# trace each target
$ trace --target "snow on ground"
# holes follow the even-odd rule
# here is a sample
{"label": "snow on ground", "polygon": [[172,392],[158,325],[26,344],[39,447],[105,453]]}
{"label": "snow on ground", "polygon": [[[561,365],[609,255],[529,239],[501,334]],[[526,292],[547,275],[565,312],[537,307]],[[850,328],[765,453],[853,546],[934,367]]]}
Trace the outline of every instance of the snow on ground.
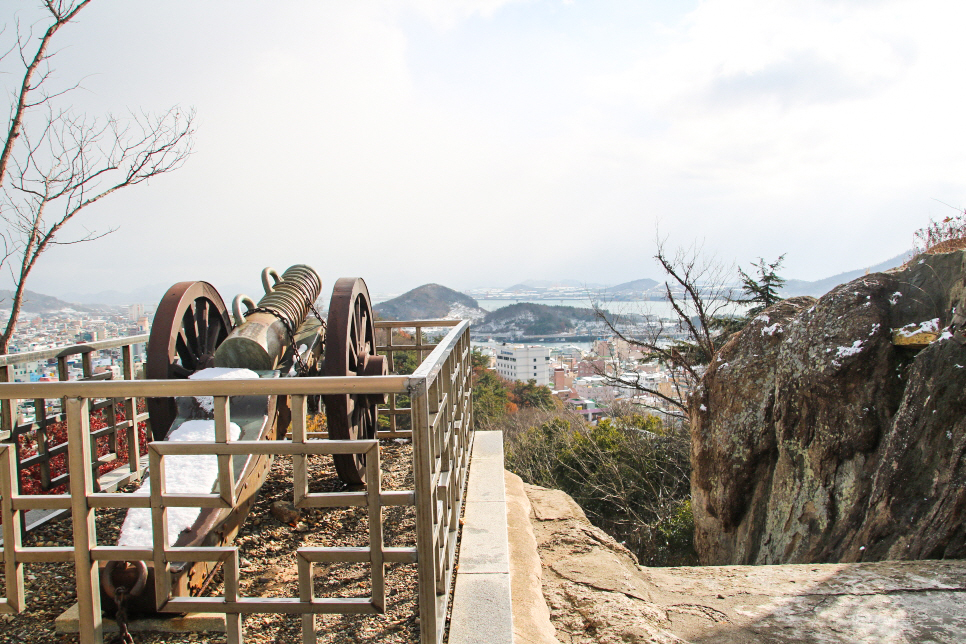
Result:
{"label": "snow on ground", "polygon": [[[212,492],[218,475],[217,457],[213,455],[169,456],[164,458],[167,492],[208,494]],[[151,508],[132,508],[128,512],[121,529],[118,545],[133,547],[153,547]],[[170,433],[167,440],[174,442],[215,441],[215,422],[211,420],[189,420]],[[183,507],[168,508],[168,544],[173,544],[181,532],[191,527],[201,512],[201,508]],[[230,422],[229,433],[230,440],[237,440],[241,433],[239,426]],[[146,479],[135,494],[149,495],[150,491],[150,480]]]}
{"label": "snow on ground", "polygon": [[[257,373],[248,369],[240,368],[207,368],[194,373],[188,378],[194,380],[224,380],[247,379],[256,379],[259,377]],[[213,400],[213,396],[195,396],[195,398],[202,409],[209,413],[213,413],[214,409]]]}

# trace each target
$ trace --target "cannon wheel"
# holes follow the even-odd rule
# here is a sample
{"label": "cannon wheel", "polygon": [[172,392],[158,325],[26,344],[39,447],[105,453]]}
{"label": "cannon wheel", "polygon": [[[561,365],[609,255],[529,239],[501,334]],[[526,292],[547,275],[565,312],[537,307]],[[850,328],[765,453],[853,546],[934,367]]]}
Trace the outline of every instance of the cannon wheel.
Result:
{"label": "cannon wheel", "polygon": [[[174,284],[164,295],[155,314],[148,344],[148,354],[145,372],[148,379],[187,379],[192,373],[214,365],[214,351],[228,335],[232,327],[227,308],[217,290],[210,283],[199,281],[187,281]],[[173,398],[148,398],[147,402],[154,440],[163,440],[177,414],[177,407]]]}
{"label": "cannon wheel", "polygon": [[[371,302],[366,284],[362,278],[340,278],[335,285],[330,302],[326,326],[325,357],[324,376],[386,375],[388,365],[384,356],[377,355]],[[381,395],[349,394],[323,395],[329,438],[337,440],[375,439],[377,429],[378,411],[377,405],[386,399]],[[349,485],[365,484],[365,455],[333,455],[337,474],[343,482]]]}

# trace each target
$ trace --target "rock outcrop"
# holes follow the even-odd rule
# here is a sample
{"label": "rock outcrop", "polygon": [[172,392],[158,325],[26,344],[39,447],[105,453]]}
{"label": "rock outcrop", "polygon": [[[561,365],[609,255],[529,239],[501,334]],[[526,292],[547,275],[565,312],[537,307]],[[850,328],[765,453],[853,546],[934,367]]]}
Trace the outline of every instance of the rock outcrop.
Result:
{"label": "rock outcrop", "polygon": [[870,274],[839,287],[817,300],[809,297],[792,298],[767,309],[721,349],[692,400],[692,503],[696,528],[695,545],[703,564],[763,564],[966,557],[966,362],[966,349],[947,334],[921,351],[892,345],[892,329],[935,320],[939,329],[950,323],[952,305],[961,301],[964,293],[964,253],[960,252],[920,257],[900,271]]}
{"label": "rock outcrop", "polygon": [[[861,642],[900,644],[966,641],[966,618],[961,607],[966,584],[966,561],[884,562],[794,565],[651,568],[638,566],[632,554],[606,534],[591,525],[573,499],[561,491],[521,484],[507,487],[508,501],[525,495],[542,574],[538,574],[549,609],[550,628],[515,633],[515,641],[532,643],[601,644],[846,644]],[[511,571],[515,565],[530,569],[516,559],[511,546]],[[518,594],[514,594],[514,621],[518,621]],[[533,622],[528,614],[520,621]]]}

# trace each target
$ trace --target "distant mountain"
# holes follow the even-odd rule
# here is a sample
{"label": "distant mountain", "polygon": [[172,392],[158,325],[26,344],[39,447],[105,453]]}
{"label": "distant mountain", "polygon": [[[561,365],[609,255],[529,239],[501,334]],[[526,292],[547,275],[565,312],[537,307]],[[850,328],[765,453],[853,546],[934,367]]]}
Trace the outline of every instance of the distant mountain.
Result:
{"label": "distant mountain", "polygon": [[867,273],[880,272],[901,266],[913,256],[913,251],[907,251],[885,261],[867,268],[844,272],[830,277],[815,281],[808,281],[791,279],[787,280],[781,292],[782,297],[790,297],[804,295],[820,297],[837,286],[853,280]]}
{"label": "distant mountain", "polygon": [[617,295],[640,295],[647,291],[659,286],[658,282],[652,279],[646,278],[636,280],[624,283],[605,289],[606,293]]}
{"label": "distant mountain", "polygon": [[476,300],[462,293],[438,284],[426,284],[378,305],[374,307],[375,312],[385,319],[394,320],[410,320],[452,318],[480,319],[487,313],[479,307]]}
{"label": "distant mountain", "polygon": [[116,306],[135,304],[142,304],[153,305],[158,303],[171,284],[153,284],[140,287],[132,291],[124,292],[113,290],[107,290],[94,293],[68,293],[60,296],[69,301],[85,304],[102,304]]}
{"label": "distant mountain", "polygon": [[[81,312],[93,312],[94,309],[75,303],[66,302],[55,297],[41,294],[27,290],[24,297],[23,310],[36,313],[51,312],[66,309],[72,309]],[[9,309],[12,305],[13,298],[15,294],[12,290],[0,290],[0,308]]]}
{"label": "distant mountain", "polygon": [[589,283],[584,281],[571,279],[553,280],[534,280],[530,279],[509,287],[503,290],[511,292],[542,290],[546,289],[563,287],[570,288],[604,288],[605,285],[594,283]]}
{"label": "distant mountain", "polygon": [[595,322],[596,318],[593,309],[564,306],[552,306],[530,303],[518,303],[500,308],[487,314],[481,324],[477,324],[473,331],[480,333],[491,333],[504,334],[508,333],[519,336],[539,336],[573,332],[579,323]]}

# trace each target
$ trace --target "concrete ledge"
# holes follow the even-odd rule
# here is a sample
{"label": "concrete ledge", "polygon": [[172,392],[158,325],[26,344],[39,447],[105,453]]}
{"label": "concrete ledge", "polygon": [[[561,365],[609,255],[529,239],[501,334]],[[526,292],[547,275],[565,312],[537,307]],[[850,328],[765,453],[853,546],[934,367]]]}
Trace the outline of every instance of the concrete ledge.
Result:
{"label": "concrete ledge", "polygon": [[[226,632],[225,615],[220,613],[189,613],[184,615],[173,615],[169,617],[161,617],[133,620],[128,623],[129,632],[193,633],[202,632]],[[59,633],[79,633],[79,609],[76,603],[55,619],[55,631]],[[118,633],[119,629],[115,621],[104,617],[103,622],[103,632],[108,633]]]}
{"label": "concrete ledge", "polygon": [[513,600],[513,624],[515,644],[560,644],[543,591],[542,565],[531,520],[532,508],[522,481],[519,476],[506,471],[505,475],[511,580],[511,593]]}
{"label": "concrete ledge", "polygon": [[458,573],[453,605],[448,643],[453,644],[513,644],[512,608],[511,604],[509,575],[500,573],[470,574]]}
{"label": "concrete ledge", "polygon": [[507,522],[507,510],[503,469],[503,445],[501,432],[476,432],[471,460],[462,536],[454,593],[449,635],[449,644],[513,644],[513,624]]}

